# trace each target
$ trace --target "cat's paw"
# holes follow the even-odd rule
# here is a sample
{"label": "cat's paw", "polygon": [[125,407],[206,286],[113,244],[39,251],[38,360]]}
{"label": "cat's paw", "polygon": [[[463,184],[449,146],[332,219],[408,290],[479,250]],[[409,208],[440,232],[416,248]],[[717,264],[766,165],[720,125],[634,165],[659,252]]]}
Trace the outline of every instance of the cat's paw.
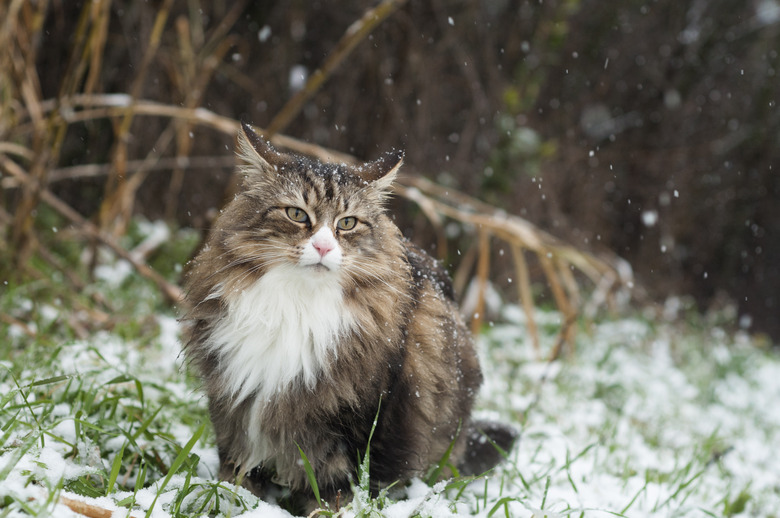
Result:
{"label": "cat's paw", "polygon": [[478,420],[471,423],[467,431],[466,451],[459,467],[460,475],[479,475],[491,469],[505,459],[513,447],[519,435],[517,430],[509,425],[493,421]]}

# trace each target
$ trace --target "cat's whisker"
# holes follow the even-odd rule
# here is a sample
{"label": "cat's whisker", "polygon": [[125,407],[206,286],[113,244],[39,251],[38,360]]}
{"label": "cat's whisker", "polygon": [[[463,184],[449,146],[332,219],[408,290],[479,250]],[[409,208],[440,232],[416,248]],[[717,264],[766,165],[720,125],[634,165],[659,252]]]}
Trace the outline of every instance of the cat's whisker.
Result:
{"label": "cat's whisker", "polygon": [[370,270],[358,264],[352,262],[345,267],[345,270],[353,272],[357,272],[361,274],[358,278],[373,285],[382,285],[388,288],[399,296],[409,298],[411,295],[400,288],[393,285],[390,281],[397,272],[388,267],[384,268],[384,271],[379,272]]}
{"label": "cat's whisker", "polygon": [[243,285],[245,280],[251,278],[261,270],[267,270],[274,267],[283,265],[288,262],[284,260],[279,258],[275,258],[271,261],[255,262],[255,264],[250,268],[245,271],[241,276],[236,279],[236,284]]}
{"label": "cat's whisker", "polygon": [[354,261],[351,261],[345,265],[345,268],[362,274],[362,277],[367,278],[380,280],[391,279],[397,274],[397,271],[385,265],[379,265],[373,264],[369,267],[360,264]]}
{"label": "cat's whisker", "polygon": [[[260,249],[258,254],[246,255],[237,257],[230,262],[226,264],[214,273],[220,273],[240,265],[258,262],[258,261],[262,262],[269,258],[274,259],[278,257],[278,254],[273,254],[269,251],[264,249]],[[256,245],[245,245],[242,247],[238,247],[233,250],[240,250],[243,248],[250,248],[257,249]],[[279,247],[279,250],[288,251],[285,248]]]}
{"label": "cat's whisker", "polygon": [[394,294],[405,297],[408,297],[408,294],[404,292],[399,288],[392,285],[390,281],[380,276],[376,275],[365,275],[360,278],[361,283],[368,284],[372,286],[382,286],[391,290]]}

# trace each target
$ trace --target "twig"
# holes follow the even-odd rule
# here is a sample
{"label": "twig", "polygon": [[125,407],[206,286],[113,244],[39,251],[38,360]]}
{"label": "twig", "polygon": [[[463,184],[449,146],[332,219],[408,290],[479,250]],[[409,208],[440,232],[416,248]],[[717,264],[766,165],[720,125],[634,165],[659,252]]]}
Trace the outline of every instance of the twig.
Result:
{"label": "twig", "polygon": [[[412,189],[422,191],[408,197],[410,187],[402,185],[396,188],[400,194],[414,200],[426,194],[427,202],[438,214],[478,227],[480,234],[487,232],[509,243],[513,248],[513,255],[517,258],[526,249],[536,254],[541,264],[557,305],[566,320],[575,318],[577,313],[575,308],[579,303],[579,290],[568,265],[575,266],[598,285],[605,276],[617,281],[618,277],[610,265],[589,254],[577,250],[535,227],[529,222],[519,217],[504,213],[464,194],[444,188],[420,177],[403,177],[405,181],[413,185]],[[538,343],[538,331],[535,325],[530,294],[530,285],[522,286],[529,282],[525,262],[514,260],[520,287],[520,299],[529,323],[528,329],[534,343]],[[572,343],[575,327],[566,325],[561,331],[565,342]]]}
{"label": "twig", "polygon": [[459,249],[457,253],[461,256],[460,263],[453,276],[453,285],[455,293],[464,293],[466,292],[470,276],[476,262],[477,256],[477,248],[473,246],[469,246],[463,254]]}
{"label": "twig", "polygon": [[[232,136],[236,135],[240,128],[240,123],[234,119],[217,114],[205,108],[188,108],[147,100],[133,100],[128,94],[96,94],[92,95],[74,95],[67,99],[68,109],[63,109],[60,113],[62,119],[68,123],[72,123],[101,118],[122,116],[130,105],[136,115],[157,116],[177,119],[209,127]],[[301,141],[278,133],[269,139],[275,146],[311,156],[327,162],[358,163],[357,159],[351,155]],[[49,112],[58,108],[58,99],[41,101],[40,106],[42,111]],[[89,107],[89,110],[74,111],[75,107]],[[267,130],[260,129],[259,133],[266,134]]]}
{"label": "twig", "polygon": [[561,332],[559,333],[558,338],[547,360],[548,365],[555,361],[559,358],[565,344],[570,343],[572,332],[569,330],[574,327],[576,320],[576,316],[572,316],[565,319],[563,323]]}
{"label": "twig", "polygon": [[533,295],[531,290],[530,277],[523,250],[519,243],[510,243],[514,263],[517,276],[518,296],[526,316],[528,331],[531,336],[534,349],[538,357],[541,353],[538,331],[535,320],[534,310]]}
{"label": "twig", "polygon": [[[435,184],[418,175],[404,175],[399,178],[395,188],[398,194],[418,204],[440,234],[440,241],[446,242],[443,237],[444,218],[448,218],[478,229],[487,236],[494,236],[512,245],[519,286],[518,293],[529,322],[529,332],[537,344],[538,336],[532,312],[533,304],[527,268],[521,254],[526,250],[535,254],[539,260],[557,305],[566,321],[576,317],[580,297],[577,283],[570,268],[575,267],[597,285],[596,297],[605,302],[609,293],[617,286],[630,284],[631,272],[618,261],[607,262],[564,243],[520,217],[505,213],[462,193]],[[135,114],[168,117],[210,127],[233,136],[238,131],[239,123],[232,119],[220,116],[203,108],[186,108],[142,100],[135,100],[124,94],[73,96],[68,100],[70,106],[89,108],[81,111],[72,110],[61,113],[67,123],[99,117],[113,117],[124,114],[130,104]],[[326,162],[359,163],[355,157],[278,134],[270,138],[274,145],[314,157]],[[567,334],[563,339],[570,343],[575,327],[566,325],[561,331]],[[44,101],[41,106],[44,111],[54,109],[56,105],[53,101]]]}
{"label": "twig", "polygon": [[266,129],[265,138],[282,131],[294,118],[300,111],[305,103],[319,90],[322,85],[333,72],[364,38],[379,24],[404,4],[407,0],[384,0],[379,5],[366,11],[361,18],[349,26],[339,42],[326,59],[323,65],[310,76],[303,88],[294,95],[277,114]]}
{"label": "twig", "polygon": [[[132,108],[133,101],[126,108],[122,118],[115,129],[116,137],[116,144],[111,154],[114,166],[114,174],[109,177],[109,181],[106,185],[103,202],[100,207],[99,213],[100,227],[113,233],[123,233],[131,212],[134,195],[133,184],[127,185],[125,165],[128,155],[128,135],[136,113]],[[174,0],[164,0],[162,4],[158,9],[147,47],[144,53],[136,76],[130,89],[130,98],[134,101],[139,97],[146,75],[162,39],[163,30],[166,24]]]}
{"label": "twig", "polygon": [[31,338],[36,338],[37,336],[36,332],[32,328],[22,321],[5,313],[0,313],[0,321],[11,326],[15,326],[19,328],[24,334]]}
{"label": "twig", "polygon": [[[545,254],[537,255],[541,265],[549,284],[550,289],[556,302],[556,304],[563,315],[565,321],[576,316],[576,312],[572,307],[559,279],[556,274],[552,259]],[[568,333],[567,329],[562,328],[562,334],[565,330]]]}
{"label": "twig", "polygon": [[[127,172],[135,172],[145,168],[150,171],[169,170],[177,167],[182,170],[195,169],[203,169],[212,170],[216,168],[231,169],[235,166],[235,157],[224,156],[187,156],[163,157],[152,164],[148,164],[146,159],[127,161]],[[83,164],[50,170],[48,181],[49,185],[59,182],[70,180],[101,177],[110,173],[111,164]],[[11,176],[0,179],[0,187],[7,189],[17,188],[21,185],[21,181]]]}
{"label": "twig", "polygon": [[446,258],[447,250],[447,240],[444,230],[443,219],[429,199],[418,190],[413,188],[409,188],[404,192],[405,197],[417,204],[431,224],[432,224],[437,236],[437,252],[440,259]]}
{"label": "twig", "polygon": [[35,32],[28,27],[44,16],[46,8],[45,3],[22,10],[23,2],[12,2],[6,20],[4,29],[10,29],[11,24],[15,22],[29,30],[9,31],[3,52],[9,56],[11,75],[15,80],[15,87],[18,91],[19,99],[27,108],[34,126],[33,139],[33,158],[30,176],[36,180],[25,186],[16,208],[11,235],[15,250],[17,264],[24,264],[30,252],[35,207],[38,203],[40,186],[45,185],[49,161],[52,156],[56,156],[64,134],[51,117],[48,126],[39,107],[42,96],[36,68],[36,52],[39,48],[33,40]]}
{"label": "twig", "polygon": [[[69,220],[88,236],[101,242],[115,252],[119,257],[128,261],[140,275],[149,279],[155,283],[162,292],[171,302],[179,304],[183,299],[181,289],[168,281],[158,273],[153,270],[145,263],[138,260],[118,243],[112,235],[102,231],[95,225],[86,219],[47,189],[41,189],[40,194],[41,199],[56,211]],[[12,161],[0,154],[0,162],[8,172],[19,178],[24,183],[33,181],[28,174]]]}
{"label": "twig", "polygon": [[91,518],[111,518],[113,515],[113,511],[88,503],[63,496],[60,497],[60,502],[76,513]]}
{"label": "twig", "polygon": [[[176,21],[182,57],[181,67],[174,67],[174,73],[178,72],[178,82],[184,102],[184,106],[194,108],[201,104],[209,83],[228,50],[238,42],[238,37],[225,35],[243,11],[246,0],[234,3],[227,15],[223,17],[206,47],[198,58],[194,56],[192,44],[193,34],[191,26],[185,17]],[[178,206],[178,197],[184,182],[184,170],[176,165],[172,170],[166,198],[166,219],[173,220]],[[191,137],[191,124],[172,121],[167,131],[176,131],[176,156],[186,156],[190,153],[193,141]],[[140,177],[135,190],[148,173],[146,170],[144,176]],[[211,48],[210,52],[204,51]]]}
{"label": "twig", "polygon": [[487,287],[487,279],[489,274],[490,262],[490,235],[488,231],[481,229],[478,232],[478,239],[477,248],[478,252],[477,267],[477,280],[478,284],[477,291],[477,300],[475,310],[471,322],[471,328],[472,332],[475,336],[479,334],[481,325],[484,318],[485,302],[485,294]]}

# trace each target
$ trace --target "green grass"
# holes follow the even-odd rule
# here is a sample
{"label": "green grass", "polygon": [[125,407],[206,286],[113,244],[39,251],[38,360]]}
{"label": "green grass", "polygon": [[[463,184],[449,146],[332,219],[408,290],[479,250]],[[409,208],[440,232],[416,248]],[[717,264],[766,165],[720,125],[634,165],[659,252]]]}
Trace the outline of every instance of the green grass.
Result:
{"label": "green grass", "polygon": [[[348,512],[352,516],[439,516],[447,514],[490,516],[780,516],[780,473],[768,445],[780,443],[780,414],[775,410],[780,393],[780,358],[761,341],[742,333],[729,332],[690,313],[672,321],[638,315],[602,320],[579,330],[576,352],[554,363],[537,362],[517,309],[507,305],[504,321],[488,328],[480,341],[486,378],[477,413],[515,423],[522,436],[507,462],[486,477],[417,480],[370,495],[370,452],[365,452],[353,502],[339,510],[329,509],[326,515]],[[216,456],[204,398],[179,362],[175,317],[153,286],[130,271],[123,279],[105,270],[103,277],[77,292],[66,290],[56,270],[36,261],[41,278],[21,283],[1,278],[0,311],[27,326],[34,338],[6,319],[0,326],[0,516],[65,516],[62,498],[83,498],[99,508],[134,510],[136,516],[239,516],[249,511],[283,517],[280,509],[215,478]],[[187,234],[179,234],[150,259],[174,281],[188,253]],[[556,337],[558,314],[541,313],[544,347],[553,347]],[[141,223],[130,239],[141,241],[146,231]],[[118,268],[111,258],[102,257],[109,268]]]}

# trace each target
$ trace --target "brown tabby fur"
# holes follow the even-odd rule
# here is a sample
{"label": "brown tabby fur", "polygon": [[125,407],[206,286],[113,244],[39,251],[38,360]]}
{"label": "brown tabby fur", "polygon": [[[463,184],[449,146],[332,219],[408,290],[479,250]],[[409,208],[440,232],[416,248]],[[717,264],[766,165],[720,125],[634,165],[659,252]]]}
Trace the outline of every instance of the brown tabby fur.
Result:
{"label": "brown tabby fur", "polygon": [[[440,460],[455,440],[450,460],[466,474],[490,469],[501,458],[491,444],[479,439],[478,427],[505,449],[510,447],[515,435],[509,428],[489,423],[471,423],[470,414],[482,377],[473,342],[457,310],[448,276],[433,259],[405,240],[385,212],[383,201],[403,157],[397,152],[361,167],[326,164],[276,151],[245,124],[238,140],[245,185],[219,216],[204,247],[194,260],[186,278],[189,329],[184,348],[185,356],[203,379],[220,458],[220,479],[239,480],[262,497],[275,484],[286,486],[310,506],[311,493],[298,448],[305,452],[315,473],[321,496],[332,503],[340,491],[345,499],[355,478],[358,456],[365,452],[374,419],[379,414],[370,446],[370,476],[376,487],[423,474]],[[341,332],[312,384],[300,375],[282,389],[260,401],[263,381],[239,394],[230,389],[224,351],[209,345],[217,328],[231,310],[230,298],[249,289],[278,264],[296,265],[303,246],[322,225],[332,225],[342,215],[358,217],[359,224],[351,231],[332,230],[344,256],[338,274],[345,309],[354,323]],[[290,221],[283,208],[297,206],[313,216],[307,225]],[[251,456],[256,432],[266,446],[261,460]],[[301,275],[334,275],[323,268],[301,269]]]}

